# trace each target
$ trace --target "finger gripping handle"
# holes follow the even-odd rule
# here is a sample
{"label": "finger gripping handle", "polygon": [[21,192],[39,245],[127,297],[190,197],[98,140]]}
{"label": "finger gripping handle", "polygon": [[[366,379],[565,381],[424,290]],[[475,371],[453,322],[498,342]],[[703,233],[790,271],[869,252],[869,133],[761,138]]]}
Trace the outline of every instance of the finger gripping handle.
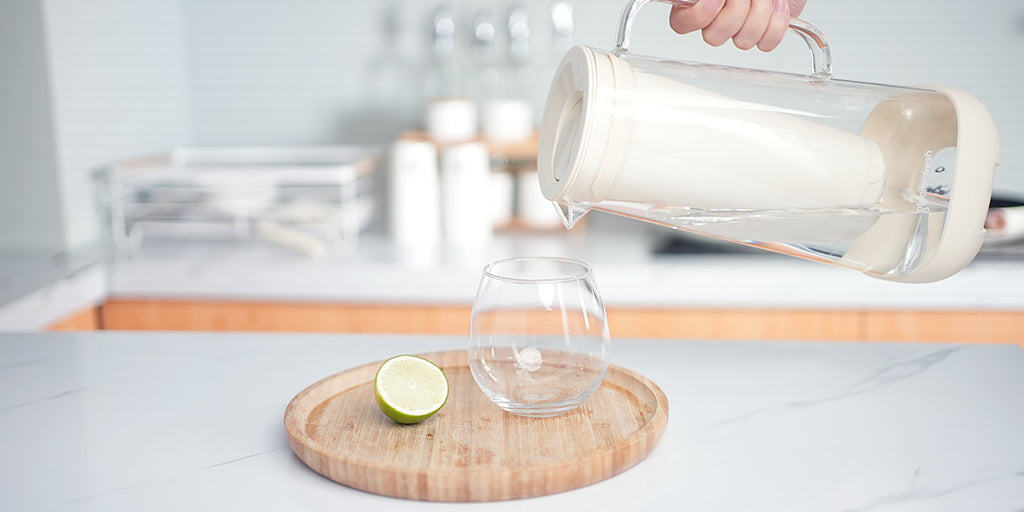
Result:
{"label": "finger gripping handle", "polygon": [[[791,18],[789,22],[789,28],[806,42],[811,52],[812,62],[812,76],[819,79],[826,79],[831,76],[832,64],[830,48],[823,33],[811,24],[797,18]],[[615,48],[615,53],[621,55],[627,54],[629,50],[633,23],[640,9],[647,4],[655,1],[669,4],[680,7],[689,8],[696,4],[698,0],[631,0],[623,12],[620,21]]]}

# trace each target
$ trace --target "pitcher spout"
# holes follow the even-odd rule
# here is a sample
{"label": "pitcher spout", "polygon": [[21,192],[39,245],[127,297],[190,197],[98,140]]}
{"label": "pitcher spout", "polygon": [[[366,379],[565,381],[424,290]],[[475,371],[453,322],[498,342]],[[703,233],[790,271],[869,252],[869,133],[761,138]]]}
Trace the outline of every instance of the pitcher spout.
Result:
{"label": "pitcher spout", "polygon": [[571,201],[552,201],[563,223],[567,230],[571,230],[578,222],[583,217],[589,212],[590,209],[579,203]]}

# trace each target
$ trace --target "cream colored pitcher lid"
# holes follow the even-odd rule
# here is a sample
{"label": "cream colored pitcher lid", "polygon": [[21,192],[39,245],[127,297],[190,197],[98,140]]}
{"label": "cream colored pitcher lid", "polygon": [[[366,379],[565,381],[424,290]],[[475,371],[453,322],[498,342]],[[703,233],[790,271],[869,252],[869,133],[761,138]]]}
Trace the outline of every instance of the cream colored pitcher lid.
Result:
{"label": "cream colored pitcher lid", "polygon": [[979,251],[985,238],[984,221],[988,211],[995,171],[1001,157],[1000,137],[994,120],[986,108],[974,97],[962,91],[945,87],[932,87],[938,92],[949,98],[955,110],[956,122],[956,143],[955,172],[948,205],[938,242],[932,247],[924,248],[926,257],[912,272],[889,276],[874,276],[884,279],[912,283],[923,283],[937,281],[953,275],[970,264]]}
{"label": "cream colored pitcher lid", "polygon": [[632,94],[632,76],[627,62],[607,53],[581,46],[575,46],[569,50],[559,65],[550,89],[541,123],[538,150],[538,166],[540,185],[546,199],[558,202],[586,202],[603,200],[619,171],[623,152],[623,144],[627,139],[630,122],[628,116],[613,116],[612,107],[625,105]]}

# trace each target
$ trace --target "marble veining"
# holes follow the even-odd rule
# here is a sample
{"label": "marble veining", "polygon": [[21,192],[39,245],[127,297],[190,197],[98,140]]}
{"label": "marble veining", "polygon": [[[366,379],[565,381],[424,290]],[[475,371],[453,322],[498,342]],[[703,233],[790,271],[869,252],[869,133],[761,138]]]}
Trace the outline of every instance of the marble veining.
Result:
{"label": "marble veining", "polygon": [[[912,488],[906,491],[890,494],[876,498],[864,506],[845,510],[842,512],[867,512],[884,508],[948,495],[966,489],[1005,479],[1024,479],[1024,467],[1018,470],[998,471],[993,470],[981,472],[971,478],[942,487],[926,486]],[[1024,480],[1020,480],[1014,484],[1024,486]],[[1013,510],[1024,510],[1023,506],[1022,508]]]}
{"label": "marble veining", "polygon": [[181,473],[159,481],[145,482],[140,482],[99,493],[92,494],[67,501],[65,505],[74,505],[101,497],[123,493],[139,488],[164,484],[202,472],[240,462],[271,453],[290,450],[289,446],[285,445],[270,449],[215,463],[199,468]]}
{"label": "marble veining", "polygon": [[28,358],[21,360],[17,360],[0,363],[0,372],[10,369],[15,368],[30,366],[49,363],[54,361],[58,358],[51,356],[47,357],[38,357]]}
{"label": "marble veining", "polygon": [[81,388],[71,389],[41,398],[17,402],[12,405],[0,406],[0,412],[8,411],[19,408],[38,404],[71,396],[87,391],[89,387],[83,387]]}
{"label": "marble veining", "polygon": [[934,351],[912,359],[898,362],[881,367],[862,379],[851,384],[842,391],[814,398],[794,401],[755,410],[717,422],[705,428],[712,429],[765,414],[783,413],[844,399],[863,394],[874,392],[880,389],[897,384],[902,381],[921,374],[963,348],[961,345]]}

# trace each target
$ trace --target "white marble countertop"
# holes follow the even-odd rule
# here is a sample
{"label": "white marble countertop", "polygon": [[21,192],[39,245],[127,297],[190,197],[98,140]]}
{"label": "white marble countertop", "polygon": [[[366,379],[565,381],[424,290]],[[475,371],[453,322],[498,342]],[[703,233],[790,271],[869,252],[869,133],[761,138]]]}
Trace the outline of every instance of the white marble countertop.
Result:
{"label": "white marble countertop", "polygon": [[669,422],[661,441],[646,459],[620,475],[587,487],[547,497],[478,505],[423,503],[377,496],[335,484],[305,467],[289,450],[283,426],[284,407],[299,390],[327,375],[399,353],[463,348],[456,337],[143,333],[0,333],[0,510],[376,510],[536,510],[893,511],[1016,511],[1024,508],[1024,350],[1015,345],[968,345],[837,343],[706,342],[616,340],[612,361],[648,376],[664,390],[670,402]]}
{"label": "white marble countertop", "polygon": [[106,298],[108,289],[107,268],[94,257],[82,257],[56,254],[50,251],[22,251],[0,253],[0,330],[38,330],[64,318],[100,304]]}
{"label": "white marble countertop", "polygon": [[937,283],[911,284],[888,282],[843,268],[760,251],[742,254],[654,255],[650,233],[643,224],[636,231],[594,232],[573,236],[557,233],[497,237],[487,253],[476,261],[439,260],[427,267],[406,263],[385,238],[365,237],[355,257],[314,260],[297,257],[288,252],[255,249],[209,250],[194,246],[182,246],[118,260],[111,268],[108,294],[117,298],[191,299],[436,304],[471,304],[484,262],[519,256],[566,256],[590,263],[607,306],[640,307],[871,309],[950,310],[1024,310],[1024,259],[979,258],[960,273]]}

